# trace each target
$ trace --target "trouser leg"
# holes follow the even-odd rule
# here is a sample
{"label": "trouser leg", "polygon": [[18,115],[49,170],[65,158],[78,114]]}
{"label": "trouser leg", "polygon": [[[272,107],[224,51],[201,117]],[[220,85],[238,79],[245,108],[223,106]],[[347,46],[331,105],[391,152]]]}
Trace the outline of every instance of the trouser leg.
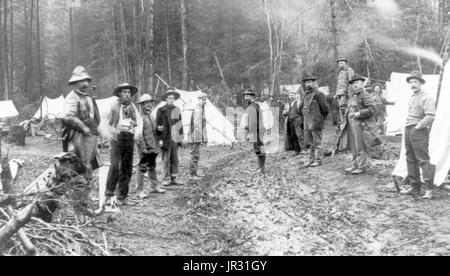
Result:
{"label": "trouser leg", "polygon": [[429,148],[429,130],[425,129],[415,130],[415,129],[410,132],[410,140],[412,144],[414,151],[416,159],[421,169],[422,169],[424,181],[426,185],[427,190],[434,190],[434,179],[436,170],[435,166],[430,163]]}
{"label": "trouser leg", "polygon": [[124,137],[120,147],[120,156],[121,154],[120,164],[119,190],[118,190],[120,200],[128,197],[129,190],[129,186],[132,176],[133,167],[134,145],[134,135],[130,134],[124,135]]}
{"label": "trouser leg", "polygon": [[289,136],[289,138],[293,146],[293,150],[295,150],[298,154],[301,150],[299,142],[299,138],[296,132],[295,124],[293,121],[289,121],[288,124],[289,132],[288,130]]}
{"label": "trouser leg", "polygon": [[310,152],[310,160],[312,163],[316,162],[321,164],[323,160],[323,154],[322,147],[323,143],[322,136],[322,131],[312,131],[311,134],[312,142]]}
{"label": "trouser leg", "polygon": [[173,142],[171,146],[170,159],[170,175],[172,179],[177,178],[179,173],[179,167],[178,148],[178,144],[174,143]]}
{"label": "trouser leg", "polygon": [[149,180],[151,184],[151,188],[154,190],[158,188],[159,188],[159,183],[156,170],[156,161],[158,154],[153,153],[149,155],[148,162],[148,172]]}
{"label": "trouser leg", "polygon": [[356,169],[357,167],[358,169],[358,152],[356,147],[355,136],[355,132],[352,120],[349,119],[348,122],[348,137],[351,150],[352,154],[352,167]]}
{"label": "trouser leg", "polygon": [[190,175],[192,176],[196,176],[198,173],[198,165],[200,158],[200,143],[194,143],[192,146],[191,154],[190,171]]}
{"label": "trouser leg", "polygon": [[253,146],[256,156],[257,154],[258,161],[258,165],[260,170],[264,172],[265,168],[266,160],[266,155],[264,152],[263,146],[262,143],[257,143],[259,142],[255,143],[254,142]]}
{"label": "trouser leg", "polygon": [[137,181],[137,190],[138,192],[142,192],[144,189],[144,181],[145,175],[149,169],[149,154],[140,153],[140,160],[138,164]]}
{"label": "trouser leg", "polygon": [[407,127],[405,130],[405,142],[406,156],[408,176],[409,182],[412,188],[418,189],[420,190],[421,183],[420,172],[420,168],[418,160],[417,161],[412,140],[411,133],[414,128],[415,127]]}
{"label": "trouser leg", "polygon": [[368,166],[368,155],[366,149],[366,147],[363,136],[363,125],[362,127],[360,120],[350,119],[353,134],[356,157],[355,164],[357,168],[362,169],[366,169]]}
{"label": "trouser leg", "polygon": [[170,164],[171,148],[167,149],[163,149],[162,152],[163,173],[163,178],[165,181],[169,181],[171,176],[170,173]]}
{"label": "trouser leg", "polygon": [[107,179],[106,196],[111,197],[115,195],[115,192],[117,184],[119,180],[120,155],[119,150],[119,146],[118,141],[115,141],[111,140],[110,145],[110,163],[111,163]]}

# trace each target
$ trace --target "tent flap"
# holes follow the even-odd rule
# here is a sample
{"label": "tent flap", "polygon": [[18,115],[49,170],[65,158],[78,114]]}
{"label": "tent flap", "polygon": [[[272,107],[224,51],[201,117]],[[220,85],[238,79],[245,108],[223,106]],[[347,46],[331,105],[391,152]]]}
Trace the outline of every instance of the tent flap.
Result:
{"label": "tent flap", "polygon": [[0,118],[3,119],[12,118],[18,116],[19,114],[13,102],[11,101],[3,101],[1,102],[0,103]]}

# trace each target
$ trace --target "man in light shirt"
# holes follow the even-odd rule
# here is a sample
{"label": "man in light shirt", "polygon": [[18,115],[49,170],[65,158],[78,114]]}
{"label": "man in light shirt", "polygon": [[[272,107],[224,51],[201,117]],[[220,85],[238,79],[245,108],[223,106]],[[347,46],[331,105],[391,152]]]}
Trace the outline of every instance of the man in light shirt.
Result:
{"label": "man in light shirt", "polygon": [[117,194],[117,198],[122,205],[126,205],[129,191],[129,184],[132,177],[134,150],[134,144],[135,130],[137,126],[137,117],[139,113],[132,99],[138,92],[137,88],[127,83],[119,85],[113,93],[118,99],[112,104],[109,116],[109,125],[113,131],[110,141],[110,158],[111,165],[107,180],[107,186],[106,197],[111,199],[116,193],[116,188],[118,185]]}
{"label": "man in light shirt", "polygon": [[430,200],[434,198],[434,186],[435,166],[430,163],[429,148],[429,136],[431,128],[435,118],[436,110],[435,101],[421,89],[425,81],[420,72],[412,72],[406,81],[410,84],[413,94],[409,103],[409,109],[405,129],[405,143],[407,160],[408,178],[411,188],[401,193],[405,195],[420,196],[421,188],[421,175],[420,171],[422,170],[426,188],[426,195],[422,198]]}

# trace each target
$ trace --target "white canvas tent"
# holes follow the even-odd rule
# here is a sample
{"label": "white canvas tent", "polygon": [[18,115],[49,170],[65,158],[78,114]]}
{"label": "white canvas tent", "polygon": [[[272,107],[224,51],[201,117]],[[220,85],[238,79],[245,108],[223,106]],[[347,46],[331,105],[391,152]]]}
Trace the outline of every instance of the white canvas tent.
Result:
{"label": "white canvas tent", "polygon": [[42,118],[49,117],[54,119],[58,118],[62,118],[61,117],[63,113],[64,104],[65,100],[63,96],[61,95],[60,97],[55,99],[51,99],[47,97],[45,97],[39,109],[32,118],[36,119],[40,119]]}
{"label": "white canvas tent", "polygon": [[[234,128],[231,122],[220,112],[218,108],[214,106],[210,100],[208,100],[205,110],[205,114],[207,122],[207,126],[208,146],[230,145],[236,141],[234,133]],[[191,92],[176,90],[182,97],[174,104],[182,110],[183,124],[185,135],[188,135],[190,131],[190,123],[194,108],[198,102],[198,97],[201,91]],[[166,104],[162,101],[155,109],[152,113],[152,117],[156,117],[157,110]]]}
{"label": "white canvas tent", "polygon": [[19,115],[19,114],[13,102],[11,101],[1,101],[0,104],[0,119],[4,120],[13,118]]}
{"label": "white canvas tent", "polygon": [[19,114],[13,102],[11,101],[4,101],[0,102],[0,129],[3,131],[9,131],[9,127],[11,126],[11,120],[18,116]]}
{"label": "white canvas tent", "polygon": [[[447,105],[450,101],[450,62],[446,67],[442,85],[441,94],[437,110],[436,119],[433,125],[430,135],[430,149],[429,147],[431,162],[432,164],[436,165],[435,185],[439,186],[445,183],[450,169],[450,125],[447,120],[450,116],[450,110]],[[408,85],[402,87],[398,85],[391,86],[402,90],[397,90],[399,94],[399,99],[397,99],[397,105],[403,106],[406,105],[406,109],[404,116],[403,114],[401,123],[403,127],[406,120],[408,103],[412,92],[411,91]],[[407,172],[405,142],[403,139],[400,159],[392,175],[403,177],[407,177]],[[423,89],[435,99],[436,99],[439,76],[425,76],[427,84]],[[402,76],[398,75],[394,80],[399,83],[401,78],[405,81],[407,74],[403,74]],[[400,113],[392,113],[390,114],[399,116]],[[388,88],[389,93],[393,92],[394,90],[389,91],[389,86]]]}

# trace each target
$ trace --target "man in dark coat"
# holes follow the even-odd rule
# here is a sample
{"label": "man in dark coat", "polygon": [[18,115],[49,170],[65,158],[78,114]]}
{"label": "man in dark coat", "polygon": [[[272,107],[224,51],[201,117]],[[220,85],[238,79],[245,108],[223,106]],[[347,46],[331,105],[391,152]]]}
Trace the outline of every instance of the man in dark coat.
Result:
{"label": "man in dark coat", "polygon": [[367,144],[365,137],[365,132],[376,128],[375,122],[373,118],[376,108],[371,95],[364,90],[364,83],[365,79],[359,75],[355,75],[349,83],[353,87],[353,92],[348,102],[348,107],[345,116],[345,121],[341,123],[342,133],[340,139],[340,149],[343,150],[351,148],[353,156],[353,163],[352,167],[345,170],[348,173],[355,175],[363,174],[367,168],[368,164],[368,156],[367,149],[370,145]]}
{"label": "man in dark coat", "polygon": [[253,144],[253,148],[258,158],[259,167],[260,173],[265,173],[266,153],[264,146],[263,139],[264,132],[265,132],[261,116],[260,107],[256,100],[256,93],[250,89],[245,91],[244,96],[245,101],[247,102],[248,106],[245,112],[246,116],[245,121],[244,119],[245,124],[244,128],[245,128],[247,135],[247,141]]}
{"label": "man in dark coat", "polygon": [[286,151],[295,151],[297,156],[299,156],[301,152],[302,148],[303,140],[303,122],[302,113],[300,107],[300,102],[297,97],[297,93],[293,92],[289,92],[289,101],[290,99],[289,107],[285,110],[284,114],[287,120],[286,143]]}
{"label": "man in dark coat", "polygon": [[162,107],[157,111],[156,122],[158,127],[158,131],[162,133],[161,137],[162,141],[162,154],[163,170],[164,186],[177,185],[182,185],[182,183],[177,180],[179,172],[179,164],[178,149],[181,144],[182,146],[184,133],[183,130],[182,117],[181,110],[175,106],[175,101],[181,98],[179,93],[174,89],[170,89],[162,96],[166,103],[166,105]]}
{"label": "man in dark coat", "polygon": [[318,89],[317,77],[310,75],[304,76],[303,82],[305,83],[306,91],[301,103],[300,108],[303,118],[304,137],[306,145],[310,148],[310,153],[308,167],[317,167],[322,165],[323,154],[322,150],[323,142],[323,138],[322,134],[325,124],[326,119],[329,113],[326,96],[321,92]]}

